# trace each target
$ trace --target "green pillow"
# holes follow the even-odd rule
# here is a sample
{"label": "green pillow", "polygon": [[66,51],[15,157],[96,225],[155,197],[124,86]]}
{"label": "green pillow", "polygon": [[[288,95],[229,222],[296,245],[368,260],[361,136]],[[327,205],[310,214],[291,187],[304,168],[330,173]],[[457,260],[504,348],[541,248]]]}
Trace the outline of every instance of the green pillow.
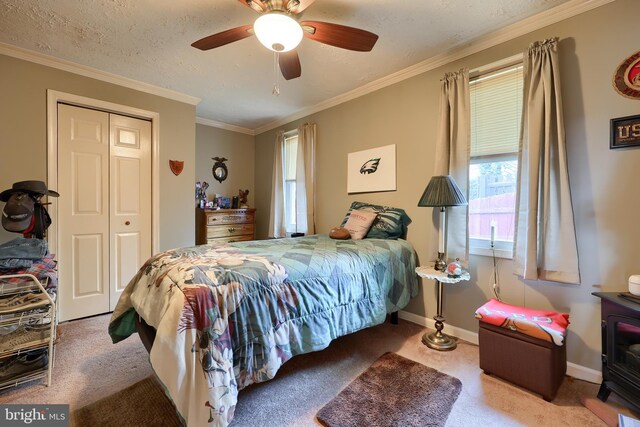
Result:
{"label": "green pillow", "polygon": [[356,201],[352,203],[350,208],[342,223],[343,227],[346,223],[352,210],[369,210],[377,213],[377,218],[368,232],[366,238],[394,239],[401,238],[406,238],[407,226],[412,222],[403,209],[385,206],[370,204]]}

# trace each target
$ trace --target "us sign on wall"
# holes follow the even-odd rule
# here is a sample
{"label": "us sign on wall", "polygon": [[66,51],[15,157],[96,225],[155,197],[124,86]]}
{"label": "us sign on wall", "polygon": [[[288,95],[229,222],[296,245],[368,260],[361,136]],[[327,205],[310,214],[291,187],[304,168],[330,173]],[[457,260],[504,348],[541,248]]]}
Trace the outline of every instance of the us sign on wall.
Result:
{"label": "us sign on wall", "polygon": [[630,116],[612,119],[611,120],[611,129],[610,148],[619,148],[635,146],[640,146],[640,115],[633,116]]}
{"label": "us sign on wall", "polygon": [[616,91],[623,96],[633,99],[640,99],[640,51],[633,54],[623,61],[618,67],[614,75],[613,81],[613,85]]}

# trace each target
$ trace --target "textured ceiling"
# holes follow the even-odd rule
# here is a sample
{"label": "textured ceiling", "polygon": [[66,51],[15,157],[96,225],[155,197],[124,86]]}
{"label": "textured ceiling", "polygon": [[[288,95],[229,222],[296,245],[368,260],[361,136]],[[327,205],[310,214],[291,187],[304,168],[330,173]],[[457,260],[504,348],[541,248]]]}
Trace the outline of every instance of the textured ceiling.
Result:
{"label": "textured ceiling", "polygon": [[273,54],[252,37],[206,52],[190,47],[191,43],[205,36],[234,27],[252,23],[258,14],[235,0],[0,0],[0,41],[147,83],[202,98],[196,112],[199,117],[253,129],[290,115],[420,62],[455,46],[462,45],[480,36],[563,3],[568,0],[318,0],[300,15],[301,19],[326,21],[365,29],[380,35],[377,44],[370,53],[352,52],[304,39],[298,49],[302,67],[302,77],[289,81],[281,80],[281,94],[277,97],[271,94],[274,79]]}

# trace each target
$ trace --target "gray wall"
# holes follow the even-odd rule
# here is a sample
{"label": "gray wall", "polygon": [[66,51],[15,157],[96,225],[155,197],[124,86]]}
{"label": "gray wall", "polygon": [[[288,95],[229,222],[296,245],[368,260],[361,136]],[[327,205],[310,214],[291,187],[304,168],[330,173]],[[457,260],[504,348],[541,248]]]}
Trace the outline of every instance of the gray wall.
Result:
{"label": "gray wall", "polygon": [[[207,191],[207,195],[211,199],[215,193],[224,195],[229,197],[238,196],[239,190],[249,190],[248,203],[253,208],[255,197],[254,177],[255,145],[254,136],[204,125],[196,124],[196,181],[206,181],[210,185]],[[226,180],[220,183],[213,178],[212,169],[214,162],[211,157],[223,157],[228,159],[225,163],[228,169],[228,176]]]}
{"label": "gray wall", "polygon": [[[38,180],[47,181],[47,150],[46,95],[49,89],[157,112],[160,116],[159,164],[160,168],[160,206],[159,219],[160,239],[159,246],[161,250],[176,247],[194,245],[194,235],[193,190],[195,178],[195,106],[138,91],[4,55],[0,55],[0,183],[0,189],[10,188],[13,182],[25,180]],[[168,163],[169,159],[185,161],[184,171],[177,177],[170,171]],[[19,236],[0,229],[0,242]],[[51,189],[55,189],[55,185],[50,184]]]}
{"label": "gray wall", "polygon": [[[317,231],[326,233],[340,222],[352,201],[359,200],[404,208],[412,219],[408,239],[414,246],[422,263],[434,259],[437,237],[432,208],[417,208],[417,202],[434,170],[434,151],[437,128],[439,80],[445,72],[458,70],[462,67],[476,68],[522,52],[531,42],[555,36],[560,36],[560,56],[569,167],[582,277],[582,285],[564,285],[542,282],[524,282],[512,275],[512,261],[499,261],[499,278],[504,302],[540,309],[552,309],[570,312],[571,318],[568,340],[568,357],[570,362],[596,369],[600,369],[600,304],[590,292],[625,290],[628,276],[640,272],[640,229],[637,218],[640,206],[640,167],[640,149],[609,151],[609,118],[640,114],[640,101],[623,98],[614,91],[611,82],[616,67],[628,56],[638,50],[637,17],[640,13],[640,2],[633,0],[618,1],[531,33],[348,102],[288,124],[280,129],[289,130],[307,120],[318,124],[317,163]],[[389,144],[397,144],[397,192],[348,195],[346,191],[347,153]],[[444,314],[448,323],[472,331],[478,330],[473,311],[491,296],[492,271],[490,257],[472,256],[470,261],[471,283],[445,287]],[[269,211],[274,140],[277,129],[256,136],[256,207],[263,212]],[[406,311],[431,318],[435,313],[435,291],[432,281],[423,281],[421,294],[409,304]],[[258,237],[267,237],[268,215],[257,215]]]}

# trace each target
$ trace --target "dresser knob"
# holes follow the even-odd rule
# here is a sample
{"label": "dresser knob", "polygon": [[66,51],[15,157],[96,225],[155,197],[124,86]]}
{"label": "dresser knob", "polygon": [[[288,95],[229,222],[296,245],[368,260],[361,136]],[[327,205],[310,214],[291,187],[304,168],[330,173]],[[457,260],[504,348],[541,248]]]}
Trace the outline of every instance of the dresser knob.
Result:
{"label": "dresser knob", "polygon": [[130,224],[130,221],[126,221],[125,224],[127,226],[131,225]]}
{"label": "dresser knob", "polygon": [[232,227],[228,229],[229,233],[234,233],[232,232],[236,231],[236,229]]}

